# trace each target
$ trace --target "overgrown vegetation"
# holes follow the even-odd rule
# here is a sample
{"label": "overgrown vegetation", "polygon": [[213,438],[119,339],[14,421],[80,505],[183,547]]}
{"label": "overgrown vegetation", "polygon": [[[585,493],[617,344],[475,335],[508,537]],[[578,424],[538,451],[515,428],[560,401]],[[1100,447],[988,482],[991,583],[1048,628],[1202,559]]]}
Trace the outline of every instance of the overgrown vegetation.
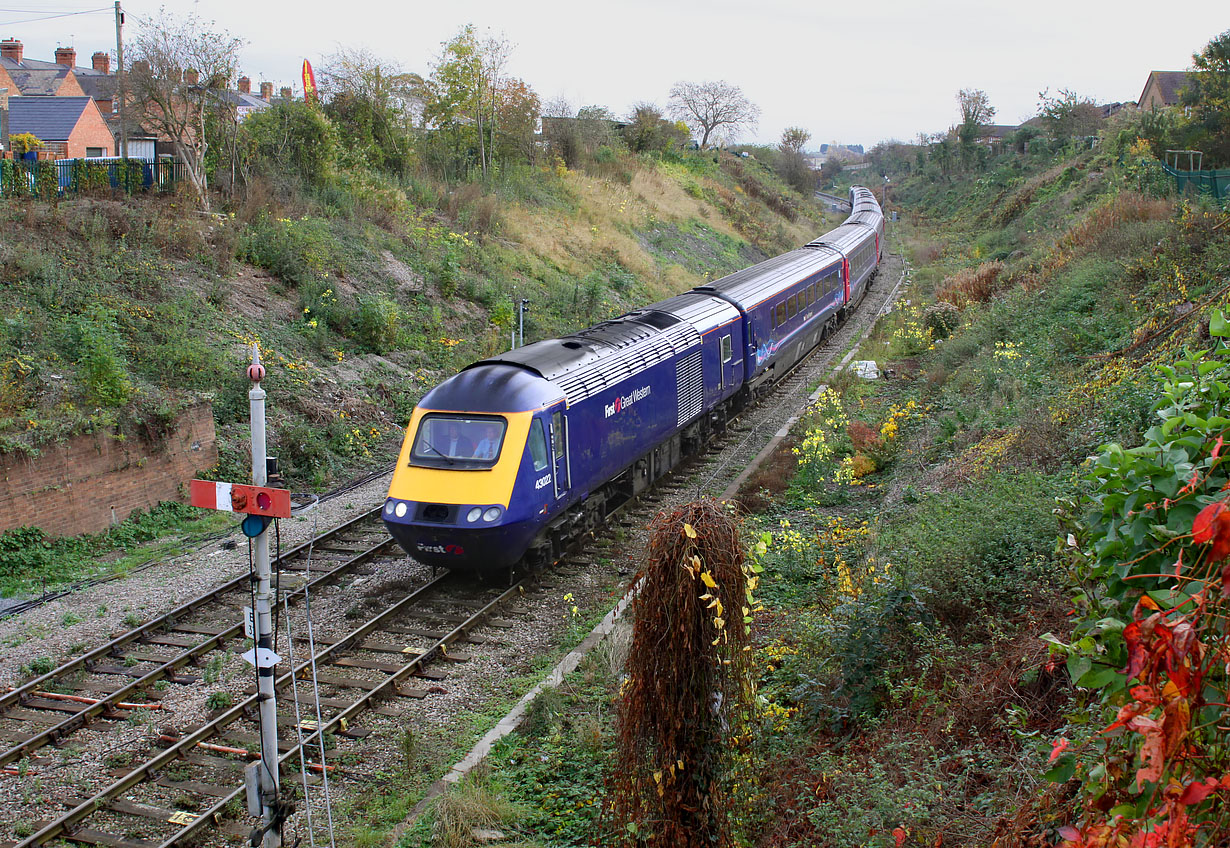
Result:
{"label": "overgrown vegetation", "polygon": [[[914,262],[902,305],[884,318],[859,356],[877,360],[892,378],[869,383],[838,374],[804,417],[781,453],[741,496],[765,568],[757,594],[753,656],[761,699],[747,753],[756,776],[730,812],[734,839],[748,845],[1112,845],[1116,838],[1219,845],[1223,794],[1219,624],[1224,538],[1223,346],[1209,335],[1209,309],[1226,304],[1230,243],[1226,213],[1199,199],[1170,197],[1145,143],[1105,134],[1103,146],[996,151],[977,170],[894,175],[894,190],[912,214],[892,235]],[[514,826],[524,845],[579,845],[594,840],[592,776],[613,760],[614,731],[606,725],[582,751],[560,718],[526,730],[501,750],[486,781],[522,805]],[[600,714],[619,691],[618,678],[558,714]],[[1084,459],[1114,441],[1095,464]],[[1211,333],[1226,331],[1215,314]]]}

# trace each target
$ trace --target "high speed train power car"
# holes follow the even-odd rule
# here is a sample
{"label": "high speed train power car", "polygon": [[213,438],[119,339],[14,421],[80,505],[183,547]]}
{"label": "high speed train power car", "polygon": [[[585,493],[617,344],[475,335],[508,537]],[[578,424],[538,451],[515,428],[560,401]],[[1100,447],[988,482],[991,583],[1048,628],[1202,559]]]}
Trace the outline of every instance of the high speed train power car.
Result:
{"label": "high speed train power car", "polygon": [[807,245],[687,292],[563,338],[540,341],[475,363],[426,393],[412,414],[382,515],[389,532],[409,554],[423,563],[483,575],[503,574],[520,565],[537,566],[558,557],[569,540],[598,526],[612,509],[649,486],[687,455],[698,451],[739,410],[819,344],[861,300],[882,257],[884,225],[881,209],[869,189],[855,186],[850,193],[852,213],[845,223]]}

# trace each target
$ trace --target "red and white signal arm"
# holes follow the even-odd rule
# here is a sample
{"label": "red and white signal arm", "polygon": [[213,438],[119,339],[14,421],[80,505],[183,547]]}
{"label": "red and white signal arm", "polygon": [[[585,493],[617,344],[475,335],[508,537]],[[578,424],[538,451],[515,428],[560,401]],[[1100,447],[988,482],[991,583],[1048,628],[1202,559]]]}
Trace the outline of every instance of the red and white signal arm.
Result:
{"label": "red and white signal arm", "polygon": [[190,484],[190,505],[203,508],[264,516],[274,518],[289,518],[291,514],[291,492],[285,489],[199,480],[192,480]]}

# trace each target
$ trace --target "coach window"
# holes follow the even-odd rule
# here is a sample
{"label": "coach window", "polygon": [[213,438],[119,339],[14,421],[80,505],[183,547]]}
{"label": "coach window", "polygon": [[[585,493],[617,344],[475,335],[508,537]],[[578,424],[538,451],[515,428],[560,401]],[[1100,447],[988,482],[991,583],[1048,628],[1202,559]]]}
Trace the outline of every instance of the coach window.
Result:
{"label": "coach window", "polygon": [[816,295],[816,286],[813,282],[808,288],[808,304],[811,305],[815,303]]}
{"label": "coach window", "polygon": [[732,358],[732,350],[731,335],[725,335],[720,338],[721,352],[721,359],[722,363],[730,362]]}
{"label": "coach window", "polygon": [[771,325],[771,329],[776,329],[778,321],[777,323],[776,309],[771,307],[770,313]]}
{"label": "coach window", "polygon": [[777,326],[783,325],[787,319],[787,307],[784,301],[776,306],[776,322]]}
{"label": "coach window", "polygon": [[535,418],[532,422],[528,442],[535,472],[545,471],[549,464],[545,435],[541,419]]}
{"label": "coach window", "polygon": [[794,295],[787,299],[788,313],[787,317],[791,318],[795,316],[797,312],[797,301]]}

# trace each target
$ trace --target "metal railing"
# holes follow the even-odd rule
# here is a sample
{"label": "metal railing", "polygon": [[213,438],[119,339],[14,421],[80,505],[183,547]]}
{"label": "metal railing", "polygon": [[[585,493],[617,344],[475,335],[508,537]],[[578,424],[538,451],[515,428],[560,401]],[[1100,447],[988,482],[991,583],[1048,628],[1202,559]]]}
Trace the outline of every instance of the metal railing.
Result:
{"label": "metal railing", "polygon": [[134,159],[107,158],[103,159],[65,159],[36,161],[20,159],[0,160],[0,198],[33,197],[43,199],[95,191],[123,192],[130,194],[140,192],[170,192],[185,176],[185,163],[170,160],[150,161]]}
{"label": "metal railing", "polygon": [[1163,163],[1163,169],[1167,175],[1174,179],[1176,188],[1180,194],[1190,192],[1209,195],[1218,200],[1230,197],[1230,169],[1210,170],[1180,170],[1167,163]]}

